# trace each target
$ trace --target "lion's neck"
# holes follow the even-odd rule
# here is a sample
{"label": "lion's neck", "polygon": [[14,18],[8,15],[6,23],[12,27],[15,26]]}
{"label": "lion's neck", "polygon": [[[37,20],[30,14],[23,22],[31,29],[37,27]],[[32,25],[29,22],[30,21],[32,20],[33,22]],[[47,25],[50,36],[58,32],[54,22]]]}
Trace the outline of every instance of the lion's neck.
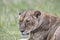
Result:
{"label": "lion's neck", "polygon": [[[37,40],[41,38],[42,40],[46,38],[48,34],[48,30],[52,27],[53,27],[53,25],[60,23],[60,20],[56,17],[51,16],[47,15],[44,17],[44,21],[43,22],[38,28],[31,32],[33,34],[33,38]],[[54,27],[55,27],[55,26],[54,25]]]}

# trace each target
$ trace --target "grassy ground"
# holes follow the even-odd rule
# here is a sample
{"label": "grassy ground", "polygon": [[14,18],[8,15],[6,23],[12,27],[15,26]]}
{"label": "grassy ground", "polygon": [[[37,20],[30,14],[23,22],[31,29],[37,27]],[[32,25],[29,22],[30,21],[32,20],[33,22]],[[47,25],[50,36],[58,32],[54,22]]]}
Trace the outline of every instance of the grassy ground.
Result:
{"label": "grassy ground", "polygon": [[20,36],[18,24],[18,12],[25,10],[29,10],[30,9],[31,10],[35,9],[36,10],[40,10],[50,13],[52,13],[60,17],[60,0],[0,0],[0,40],[19,40]]}

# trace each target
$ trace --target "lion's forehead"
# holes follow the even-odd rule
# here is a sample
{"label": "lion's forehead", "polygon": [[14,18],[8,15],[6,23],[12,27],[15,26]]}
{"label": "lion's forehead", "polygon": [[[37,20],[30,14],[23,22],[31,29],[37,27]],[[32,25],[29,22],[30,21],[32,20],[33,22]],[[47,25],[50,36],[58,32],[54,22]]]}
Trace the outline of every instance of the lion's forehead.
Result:
{"label": "lion's forehead", "polygon": [[29,16],[32,16],[34,12],[35,11],[25,11],[20,14],[22,15],[19,15],[19,19],[21,20],[25,20],[29,18],[30,19],[32,18]]}
{"label": "lion's forehead", "polygon": [[25,16],[24,21],[28,19],[28,17],[26,17]]}

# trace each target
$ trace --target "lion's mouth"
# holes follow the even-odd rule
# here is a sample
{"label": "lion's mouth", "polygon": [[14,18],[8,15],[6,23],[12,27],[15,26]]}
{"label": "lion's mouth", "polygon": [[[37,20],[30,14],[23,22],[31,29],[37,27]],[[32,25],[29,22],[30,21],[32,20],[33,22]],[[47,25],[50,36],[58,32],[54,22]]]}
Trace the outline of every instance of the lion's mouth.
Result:
{"label": "lion's mouth", "polygon": [[29,33],[23,32],[20,33],[23,35],[29,35]]}
{"label": "lion's mouth", "polygon": [[22,33],[22,35],[29,35],[29,33]]}
{"label": "lion's mouth", "polygon": [[28,30],[22,30],[21,28],[20,33],[23,35],[29,35],[31,31],[31,30],[26,31]]}

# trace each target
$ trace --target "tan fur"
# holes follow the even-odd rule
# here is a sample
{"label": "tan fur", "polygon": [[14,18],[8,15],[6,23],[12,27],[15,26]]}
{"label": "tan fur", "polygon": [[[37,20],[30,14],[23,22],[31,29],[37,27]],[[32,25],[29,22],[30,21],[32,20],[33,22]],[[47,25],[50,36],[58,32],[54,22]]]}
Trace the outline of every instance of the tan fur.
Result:
{"label": "tan fur", "polygon": [[[22,12],[19,16],[19,19],[20,31],[24,30],[25,31],[21,34],[25,34],[30,33],[30,37],[29,40],[55,40],[55,37],[56,33],[54,36],[54,34],[56,30],[60,25],[60,18],[57,17],[57,16],[50,14],[40,11],[36,10],[28,10],[30,11],[26,11]],[[60,40],[60,39],[59,38],[59,40]]]}

